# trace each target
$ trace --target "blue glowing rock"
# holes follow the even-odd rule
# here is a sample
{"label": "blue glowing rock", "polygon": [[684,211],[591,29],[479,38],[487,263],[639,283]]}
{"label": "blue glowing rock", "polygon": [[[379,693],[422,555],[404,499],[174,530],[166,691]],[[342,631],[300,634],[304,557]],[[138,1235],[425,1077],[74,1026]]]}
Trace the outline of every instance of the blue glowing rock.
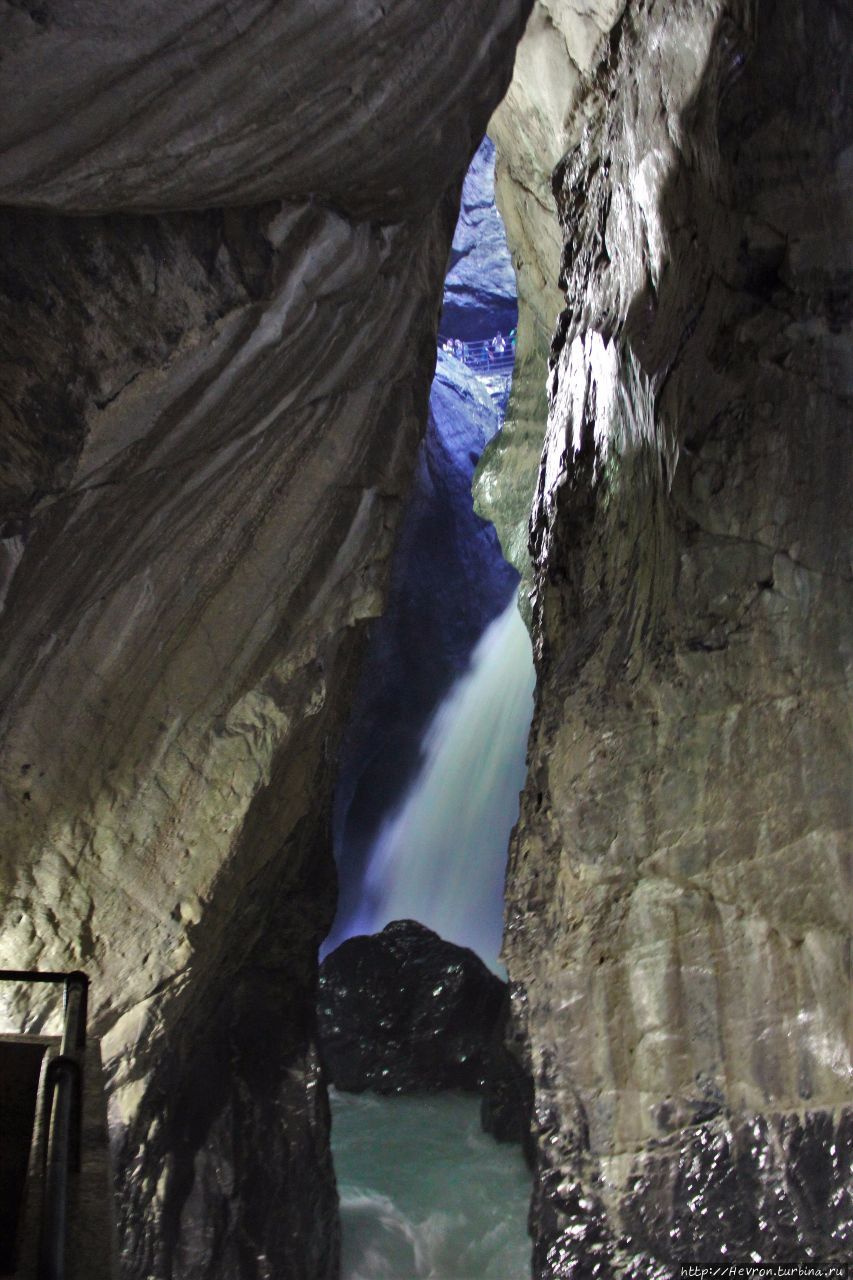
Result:
{"label": "blue glowing rock", "polygon": [[502,222],[494,202],[494,144],[485,137],[467,173],[462,194],[460,214],[451,250],[450,267],[446,280],[441,325],[442,334],[467,340],[490,338],[499,330],[506,336],[517,323],[516,281]]}

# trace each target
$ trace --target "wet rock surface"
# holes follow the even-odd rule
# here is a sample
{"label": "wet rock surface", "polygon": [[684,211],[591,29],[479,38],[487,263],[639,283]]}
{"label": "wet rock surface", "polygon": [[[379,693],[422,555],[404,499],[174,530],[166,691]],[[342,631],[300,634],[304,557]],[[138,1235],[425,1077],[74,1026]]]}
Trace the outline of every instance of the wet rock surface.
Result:
{"label": "wet rock surface", "polygon": [[[628,4],[600,46],[565,75],[566,157],[556,167],[553,189],[563,244],[561,278],[566,302],[552,346],[548,427],[531,527],[538,683],[528,782],[510,855],[506,954],[516,1025],[535,1080],[538,1169],[533,1215],[536,1277],[675,1277],[685,1262],[844,1260],[851,1245],[850,1203],[841,1189],[849,1103],[847,858],[849,726],[838,716],[852,611],[845,516],[850,456],[843,442],[850,392],[850,264],[839,249],[850,229],[849,95],[838,51],[851,39],[849,8],[794,0],[771,3]],[[524,157],[509,147],[505,164],[524,206]],[[514,474],[496,444],[495,490]],[[556,46],[542,34],[530,65]],[[567,21],[577,5],[547,5]],[[488,495],[490,457],[478,477]]]}
{"label": "wet rock surface", "polygon": [[[538,1274],[611,1280],[624,1276],[644,1280],[675,1280],[685,1267],[766,1264],[806,1267],[817,1262],[844,1264],[849,1255],[851,1235],[850,1148],[853,1115],[848,1111],[838,1119],[824,1112],[729,1116],[697,1125],[672,1144],[664,1141],[630,1164],[617,1228],[604,1197],[605,1184],[594,1176],[594,1163],[580,1150],[575,1151],[575,1168],[586,1173],[569,1182],[552,1167],[540,1179],[534,1195],[533,1215],[543,1226],[534,1253],[534,1269]],[[666,1257],[662,1257],[661,1239],[666,1239]]]}
{"label": "wet rock surface", "polygon": [[396,1093],[452,1089],[483,1090],[488,1076],[490,1043],[504,1003],[505,984],[485,966],[474,952],[447,942],[416,921],[393,921],[378,934],[350,938],[326,958],[319,969],[318,1026],[323,1061],[331,1083],[342,1090]]}
{"label": "wet rock surface", "polygon": [[535,1165],[536,1151],[533,1130],[533,1114],[534,1094],[533,1083],[525,1067],[524,1044],[515,1037],[511,1016],[511,1004],[508,987],[505,992],[503,1006],[491,1037],[481,1113],[481,1123],[484,1130],[500,1142],[520,1143],[529,1166]]}
{"label": "wet rock surface", "polygon": [[496,200],[505,225],[515,271],[519,309],[514,378],[503,430],[487,447],[476,473],[474,487],[477,511],[497,527],[503,552],[522,577],[519,606],[529,623],[533,573],[528,544],[530,513],[538,477],[544,423],[549,415],[546,388],[549,352],[556,322],[564,303],[558,282],[563,243],[552,190],[552,170],[576,140],[580,116],[574,112],[593,64],[596,46],[621,15],[625,0],[536,0],[517,54],[513,77],[507,93],[488,125],[497,150],[495,177]]}

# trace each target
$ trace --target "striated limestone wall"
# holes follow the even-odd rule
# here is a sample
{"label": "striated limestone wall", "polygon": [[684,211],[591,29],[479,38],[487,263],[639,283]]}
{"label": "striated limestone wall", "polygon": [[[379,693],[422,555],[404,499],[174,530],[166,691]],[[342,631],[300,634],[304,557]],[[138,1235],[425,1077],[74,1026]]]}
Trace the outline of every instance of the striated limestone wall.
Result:
{"label": "striated limestone wall", "polygon": [[85,968],[92,977],[93,1020],[108,1056],[126,1277],[334,1277],[338,1228],[325,1096],[313,1044],[316,949],[335,911],[329,801],[337,748],[360,658],[365,621],[381,612],[393,536],[425,419],[442,282],[463,171],[508,80],[525,5],[508,0],[293,5],[149,0],[116,26],[108,4],[4,5],[2,99],[16,104],[0,125],[0,312],[2,316],[0,498],[2,504],[0,965]]}
{"label": "striated limestone wall", "polygon": [[[682,1262],[759,1258],[789,1262],[849,1257],[852,1218],[845,1183],[851,1140],[849,1044],[850,842],[848,675],[850,622],[849,503],[851,102],[844,64],[852,33],[849,6],[829,0],[632,0],[583,67],[565,57],[566,152],[553,174],[565,303],[552,348],[547,432],[531,522],[538,694],[521,815],[509,858],[505,959],[536,1085],[538,1169],[533,1211],[536,1277],[672,1277]],[[551,59],[559,11],[568,22],[577,5],[537,7]],[[523,145],[510,128],[501,139],[508,173]]]}

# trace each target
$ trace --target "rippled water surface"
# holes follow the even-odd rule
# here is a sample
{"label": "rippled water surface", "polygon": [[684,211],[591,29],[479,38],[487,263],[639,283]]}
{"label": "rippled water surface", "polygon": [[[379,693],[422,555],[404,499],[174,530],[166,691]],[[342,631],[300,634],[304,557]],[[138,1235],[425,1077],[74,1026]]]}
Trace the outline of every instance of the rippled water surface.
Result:
{"label": "rippled water surface", "polygon": [[517,1146],[499,1144],[480,1130],[478,1097],[452,1093],[421,1097],[383,1098],[368,1094],[354,1095],[332,1092],[334,1157],[341,1199],[343,1234],[342,1280],[526,1280],[530,1275],[530,1244],[526,1229],[531,1178]]}

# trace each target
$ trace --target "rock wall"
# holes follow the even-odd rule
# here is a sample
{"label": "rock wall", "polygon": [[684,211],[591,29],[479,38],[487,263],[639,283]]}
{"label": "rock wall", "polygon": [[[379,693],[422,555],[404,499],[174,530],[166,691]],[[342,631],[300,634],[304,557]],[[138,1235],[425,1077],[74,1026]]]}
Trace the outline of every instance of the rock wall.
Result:
{"label": "rock wall", "polygon": [[508,80],[525,7],[511,0],[409,4],[144,3],[117,26],[106,4],[5,5],[2,97],[17,104],[0,128],[2,362],[0,372],[3,611],[0,616],[2,783],[2,964],[84,968],[92,975],[93,1018],[110,1064],[125,1274],[130,1277],[333,1277],[337,1265],[336,1197],[327,1144],[328,1116],[312,1035],[317,945],[333,917],[335,892],[329,830],[334,759],[360,657],[365,621],[380,612],[394,532],[426,414],[441,288],[463,171]]}
{"label": "rock wall", "polygon": [[[335,900],[328,825],[334,756],[358,666],[365,620],[380,611],[393,536],[425,415],[440,291],[462,172],[506,83],[524,6],[510,0],[284,5],[265,0],[146,0],[119,24],[101,0],[3,6],[0,144],[2,358],[0,362],[2,963],[87,968],[111,1070],[127,1277],[333,1277],[337,1244],[325,1101],[311,1026],[317,950]],[[516,1020],[536,1080],[536,1276],[674,1276],[682,1260],[841,1258],[851,1226],[844,1196],[848,869],[847,726],[841,715],[851,598],[844,546],[848,459],[842,434],[849,394],[850,12],[836,0],[538,0],[507,102],[495,122],[499,195],[520,278],[519,378],[506,431],[479,483],[520,568],[546,404],[540,375],[562,287],[530,544],[540,692],[521,818],[510,856],[506,953]]]}
{"label": "rock wall", "polygon": [[522,576],[519,606],[529,622],[532,569],[528,547],[528,526],[542,448],[543,423],[547,420],[546,374],[551,338],[564,301],[558,287],[562,242],[551,189],[551,172],[577,138],[583,116],[579,108],[602,35],[612,28],[624,8],[624,0],[536,0],[517,54],[511,87],[490,121],[489,130],[497,145],[495,197],[504,222],[515,269],[519,309],[515,375],[503,431],[489,446],[478,468],[474,487],[477,509],[499,529],[504,554]]}
{"label": "rock wall", "polygon": [[[852,31],[849,6],[827,0],[629,2],[580,73],[564,51],[567,152],[553,174],[566,302],[552,346],[548,425],[531,525],[538,696],[521,817],[511,846],[505,948],[517,1025],[524,1033],[535,1079],[539,1161],[533,1211],[536,1277],[675,1277],[685,1262],[842,1260],[851,1248],[851,1205],[844,1187],[851,1134],[849,1053],[849,725],[843,712],[850,628],[849,477],[851,101],[844,62]],[[569,22],[581,6],[546,4],[537,8],[542,29]],[[510,131],[502,139],[509,173],[523,144]]]}
{"label": "rock wall", "polygon": [[463,185],[459,218],[454,234],[444,288],[441,323],[442,335],[474,342],[492,338],[500,330],[506,338],[517,323],[516,281],[502,220],[495,203],[495,148],[490,138],[485,136],[470,166]]}

